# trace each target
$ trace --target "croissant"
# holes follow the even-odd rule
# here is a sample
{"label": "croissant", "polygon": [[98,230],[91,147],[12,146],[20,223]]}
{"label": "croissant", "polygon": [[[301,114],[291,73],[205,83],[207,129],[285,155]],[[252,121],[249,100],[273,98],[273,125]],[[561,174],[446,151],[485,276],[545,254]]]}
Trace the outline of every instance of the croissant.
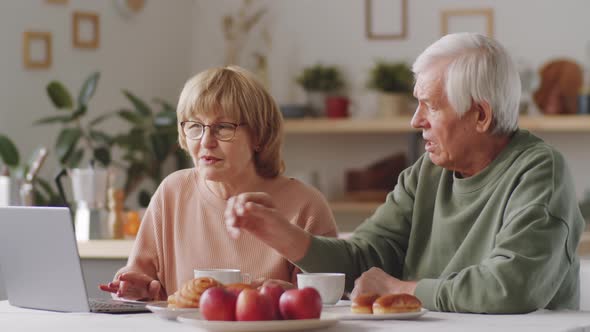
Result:
{"label": "croissant", "polygon": [[209,277],[200,277],[188,281],[179,289],[173,294],[168,297],[168,307],[175,308],[198,308],[201,295],[206,289],[213,287],[219,287],[223,285],[213,278]]}

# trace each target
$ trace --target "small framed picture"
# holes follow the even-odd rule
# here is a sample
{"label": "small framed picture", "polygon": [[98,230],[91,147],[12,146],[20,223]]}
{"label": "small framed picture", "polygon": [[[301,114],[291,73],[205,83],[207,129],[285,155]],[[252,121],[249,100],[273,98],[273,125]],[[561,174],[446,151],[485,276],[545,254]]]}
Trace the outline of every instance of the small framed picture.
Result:
{"label": "small framed picture", "polygon": [[25,68],[34,69],[45,69],[50,67],[52,62],[52,37],[50,32],[30,31],[25,31],[23,34],[23,63]]}
{"label": "small framed picture", "polygon": [[407,34],[408,0],[365,0],[365,25],[366,35],[369,40],[405,39]]}
{"label": "small framed picture", "polygon": [[494,34],[494,20],[493,9],[489,8],[485,8],[481,9],[469,9],[443,10],[441,13],[441,33],[443,36],[450,33],[463,32],[471,32],[480,33],[489,37],[493,38]]}
{"label": "small framed picture", "polygon": [[100,23],[98,14],[90,12],[83,12],[75,11],[73,14],[73,21],[72,38],[73,46],[77,48],[90,49],[95,49],[99,47],[100,37]]}

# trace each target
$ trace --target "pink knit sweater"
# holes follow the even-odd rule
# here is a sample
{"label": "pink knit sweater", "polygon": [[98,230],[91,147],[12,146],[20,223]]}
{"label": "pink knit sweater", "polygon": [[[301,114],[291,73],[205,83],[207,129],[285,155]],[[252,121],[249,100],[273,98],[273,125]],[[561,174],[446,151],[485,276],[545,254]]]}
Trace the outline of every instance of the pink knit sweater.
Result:
{"label": "pink knit sweater", "polygon": [[[296,283],[296,274],[300,271],[275,251],[244,231],[237,240],[230,239],[224,224],[224,213],[226,201],[216,196],[209,190],[194,168],[178,171],[168,176],[161,184],[152,198],[141,224],[138,235],[126,266],[118,272],[135,271],[144,273],[160,281],[168,295],[173,293],[186,281],[193,278],[193,268],[235,268],[250,274],[253,280],[260,278],[279,279]],[[293,223],[313,234],[327,236],[336,236],[337,230],[332,213],[324,197],[316,190],[294,179],[280,176],[257,189],[271,195],[277,208]]]}

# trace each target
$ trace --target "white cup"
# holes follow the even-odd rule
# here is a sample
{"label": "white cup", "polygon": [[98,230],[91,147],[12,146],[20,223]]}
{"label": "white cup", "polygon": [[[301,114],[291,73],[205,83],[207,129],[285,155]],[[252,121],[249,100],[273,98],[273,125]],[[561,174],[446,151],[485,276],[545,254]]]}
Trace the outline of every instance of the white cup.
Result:
{"label": "white cup", "polygon": [[345,274],[341,273],[301,273],[297,275],[298,288],[312,287],[318,290],[322,299],[322,303],[331,305],[337,303],[343,296],[345,285]]}
{"label": "white cup", "polygon": [[223,284],[242,283],[251,283],[251,276],[247,273],[243,273],[238,269],[194,269],[194,278],[206,277],[210,277],[215,279]]}

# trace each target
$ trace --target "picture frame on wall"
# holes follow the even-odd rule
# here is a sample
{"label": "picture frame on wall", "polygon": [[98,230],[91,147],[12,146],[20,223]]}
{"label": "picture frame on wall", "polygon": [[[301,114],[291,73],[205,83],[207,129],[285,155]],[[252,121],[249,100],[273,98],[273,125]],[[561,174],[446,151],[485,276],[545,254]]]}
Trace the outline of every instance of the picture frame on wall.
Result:
{"label": "picture frame on wall", "polygon": [[441,33],[443,36],[450,33],[463,32],[471,32],[480,33],[489,37],[494,38],[494,13],[492,8],[482,8],[480,9],[463,9],[443,10],[441,13]]}
{"label": "picture frame on wall", "polygon": [[408,0],[365,0],[365,27],[367,40],[388,40],[405,39],[407,35],[408,17]]}
{"label": "picture frame on wall", "polygon": [[50,67],[52,63],[52,37],[50,32],[38,31],[25,31],[23,34],[23,63],[25,68],[30,69],[46,69]]}
{"label": "picture frame on wall", "polygon": [[75,48],[88,49],[95,49],[99,47],[100,39],[100,23],[98,14],[91,12],[87,12],[75,11],[72,15],[73,28],[72,31],[72,43]]}

